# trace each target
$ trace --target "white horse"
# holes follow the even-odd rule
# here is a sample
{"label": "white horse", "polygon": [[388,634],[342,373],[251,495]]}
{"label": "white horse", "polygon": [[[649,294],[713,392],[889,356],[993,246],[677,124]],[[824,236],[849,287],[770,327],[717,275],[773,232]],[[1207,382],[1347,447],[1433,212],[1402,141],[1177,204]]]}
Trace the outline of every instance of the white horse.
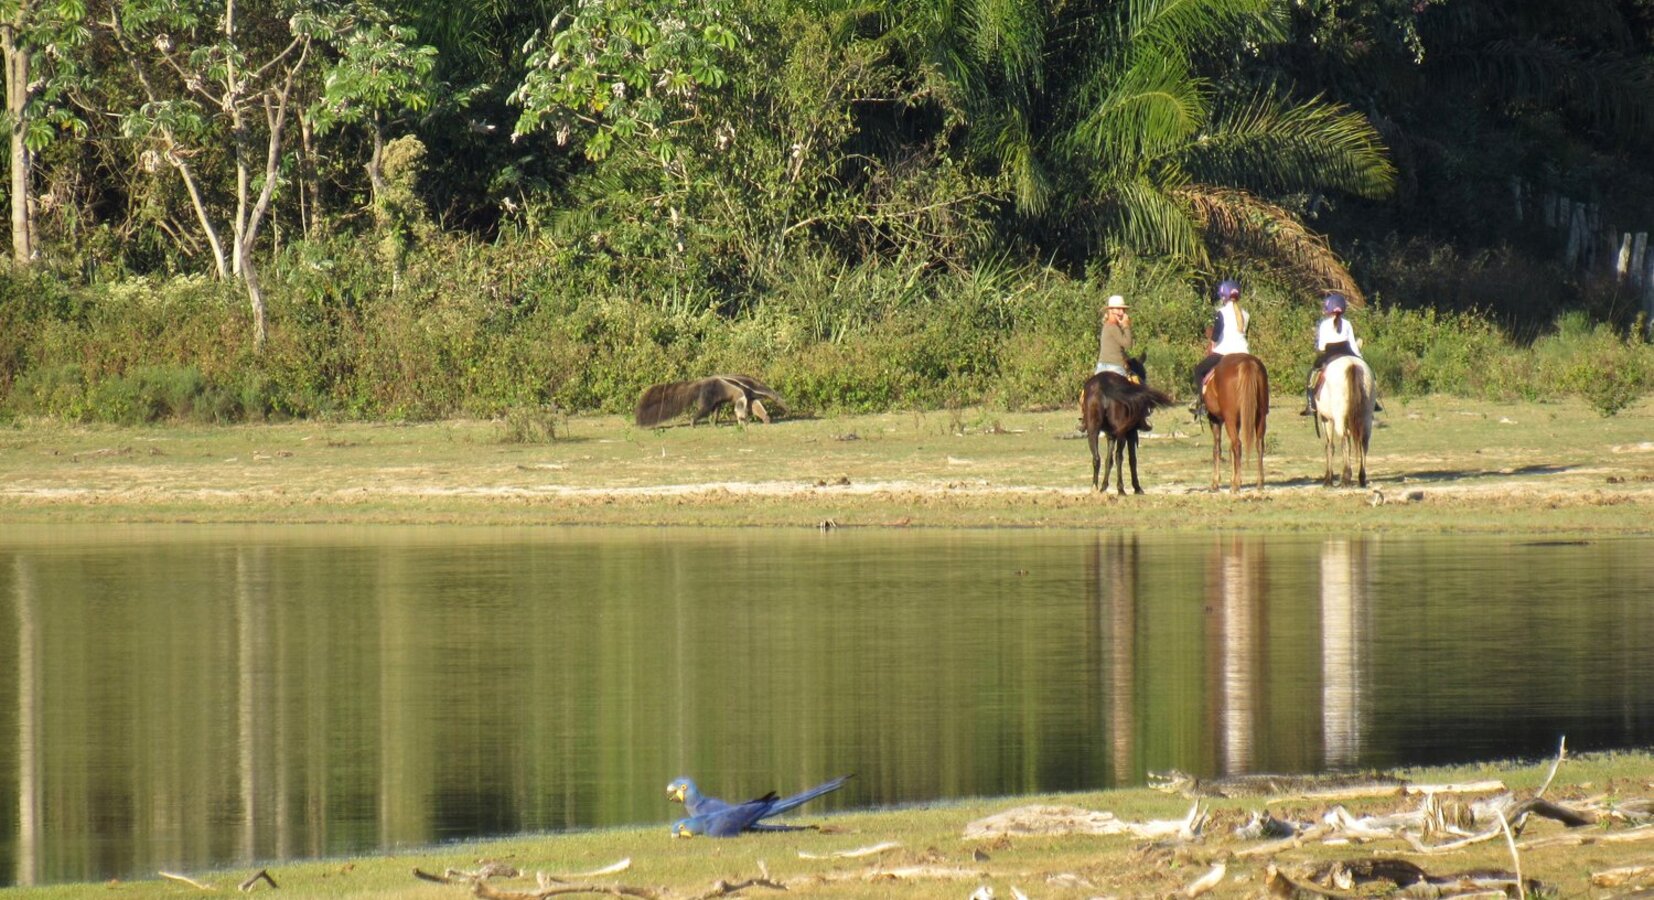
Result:
{"label": "white horse", "polygon": [[1358,459],[1360,486],[1367,486],[1366,458],[1372,429],[1376,392],[1375,380],[1371,367],[1361,358],[1353,355],[1337,357],[1325,366],[1323,377],[1316,393],[1316,415],[1322,428],[1325,450],[1325,472],[1322,484],[1329,486],[1334,484],[1334,453],[1342,444],[1343,456],[1342,483],[1347,487],[1351,482],[1351,454],[1353,449]]}

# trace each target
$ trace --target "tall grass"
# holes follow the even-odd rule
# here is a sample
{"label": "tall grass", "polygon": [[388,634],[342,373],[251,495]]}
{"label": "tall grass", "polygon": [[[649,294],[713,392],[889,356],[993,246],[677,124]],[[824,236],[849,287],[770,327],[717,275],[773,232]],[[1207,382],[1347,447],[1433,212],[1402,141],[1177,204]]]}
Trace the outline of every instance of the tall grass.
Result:
{"label": "tall grass", "polygon": [[[394,289],[371,252],[349,242],[300,244],[286,250],[266,276],[271,339],[262,351],[253,348],[245,302],[234,288],[199,278],[135,279],[76,288],[46,276],[0,275],[0,413],[92,422],[237,421],[295,417],[366,419],[501,418],[517,434],[536,410],[627,412],[650,383],[726,371],[745,371],[770,381],[799,413],[988,405],[1012,410],[1071,404],[1095,360],[1100,307],[1111,292],[1127,295],[1152,382],[1187,397],[1187,373],[1203,353],[1211,306],[1182,271],[1123,259],[1084,278],[992,259],[969,271],[941,271],[906,261],[857,266],[805,255],[757,285],[699,284],[667,269],[603,264],[521,237],[497,246],[445,238],[418,248]],[[1443,392],[1472,397],[1545,399],[1578,393],[1608,416],[1654,387],[1654,349],[1575,312],[1529,343],[1513,340],[1490,318],[1471,310],[1439,310],[1380,299],[1351,315],[1386,396]],[[1304,296],[1263,278],[1245,280],[1252,349],[1270,368],[1278,390],[1294,391],[1311,359],[1318,309]]]}

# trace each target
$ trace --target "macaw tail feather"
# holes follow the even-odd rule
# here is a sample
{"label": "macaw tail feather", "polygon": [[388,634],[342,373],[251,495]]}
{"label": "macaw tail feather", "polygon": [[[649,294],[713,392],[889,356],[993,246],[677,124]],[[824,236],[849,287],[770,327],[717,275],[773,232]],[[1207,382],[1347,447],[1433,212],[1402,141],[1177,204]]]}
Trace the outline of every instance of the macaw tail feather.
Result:
{"label": "macaw tail feather", "polygon": [[854,775],[852,774],[836,778],[796,794],[785,797],[776,801],[771,814],[783,812],[797,807],[815,798],[839,789]]}

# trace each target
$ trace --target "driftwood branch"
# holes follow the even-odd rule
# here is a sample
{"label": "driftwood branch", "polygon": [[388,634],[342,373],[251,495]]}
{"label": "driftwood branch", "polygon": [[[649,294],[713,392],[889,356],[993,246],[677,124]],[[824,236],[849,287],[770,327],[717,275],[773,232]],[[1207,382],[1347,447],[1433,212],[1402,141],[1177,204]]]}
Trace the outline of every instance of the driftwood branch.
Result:
{"label": "driftwood branch", "polygon": [[474,880],[472,891],[474,896],[488,900],[541,900],[546,897],[577,894],[601,894],[615,896],[645,898],[649,900],[657,900],[663,896],[655,890],[624,885],[568,884],[555,885],[533,891],[507,891],[493,888],[481,880]]}
{"label": "driftwood branch", "polygon": [[212,885],[201,882],[184,875],[163,871],[157,873],[163,878],[182,883],[203,891],[213,891],[216,889]]}
{"label": "driftwood branch", "polygon": [[252,890],[257,884],[261,880],[267,883],[272,888],[280,889],[273,878],[266,869],[261,869],[238,885],[238,890],[244,893]]}
{"label": "driftwood branch", "polygon": [[1520,857],[1509,822],[1502,811],[1499,816],[1499,821],[1512,858],[1518,892],[1518,900],[1526,900],[1526,892],[1521,874]]}
{"label": "driftwood branch", "polygon": [[1594,886],[1608,888],[1625,886],[1631,884],[1654,880],[1654,865],[1635,865],[1615,868],[1593,873],[1590,880]]}

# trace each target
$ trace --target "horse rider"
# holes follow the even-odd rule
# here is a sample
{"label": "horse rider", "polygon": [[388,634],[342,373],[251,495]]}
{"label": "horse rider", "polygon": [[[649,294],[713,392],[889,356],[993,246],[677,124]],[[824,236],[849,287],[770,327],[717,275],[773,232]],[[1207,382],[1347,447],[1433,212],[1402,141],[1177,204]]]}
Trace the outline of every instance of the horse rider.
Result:
{"label": "horse rider", "polygon": [[1315,414],[1315,394],[1321,374],[1328,363],[1341,356],[1361,356],[1360,345],[1354,334],[1353,327],[1345,318],[1348,307],[1347,299],[1339,292],[1330,292],[1325,295],[1323,306],[1323,318],[1318,326],[1316,346],[1318,354],[1309,371],[1306,393],[1307,398],[1305,408],[1299,412],[1301,416],[1310,416]]}
{"label": "horse rider", "polygon": [[1105,306],[1103,324],[1101,328],[1098,360],[1093,374],[1112,372],[1128,379],[1132,377],[1129,365],[1129,352],[1134,344],[1129,312],[1129,306],[1123,296],[1117,294],[1109,297]]}
{"label": "horse rider", "polygon": [[1205,410],[1202,392],[1203,382],[1223,356],[1232,353],[1249,353],[1249,346],[1246,336],[1249,324],[1249,313],[1240,306],[1240,286],[1234,280],[1224,280],[1217,288],[1218,307],[1212,325],[1207,329],[1208,353],[1194,369],[1193,378],[1195,398],[1190,410],[1197,419]]}
{"label": "horse rider", "polygon": [[[1122,295],[1115,294],[1108,298],[1103,313],[1104,319],[1100,334],[1098,360],[1093,374],[1112,372],[1137,384],[1146,384],[1146,373],[1140,360],[1130,357],[1134,339],[1130,318],[1128,303]],[[1146,419],[1139,429],[1144,431],[1153,430],[1150,424]]]}

